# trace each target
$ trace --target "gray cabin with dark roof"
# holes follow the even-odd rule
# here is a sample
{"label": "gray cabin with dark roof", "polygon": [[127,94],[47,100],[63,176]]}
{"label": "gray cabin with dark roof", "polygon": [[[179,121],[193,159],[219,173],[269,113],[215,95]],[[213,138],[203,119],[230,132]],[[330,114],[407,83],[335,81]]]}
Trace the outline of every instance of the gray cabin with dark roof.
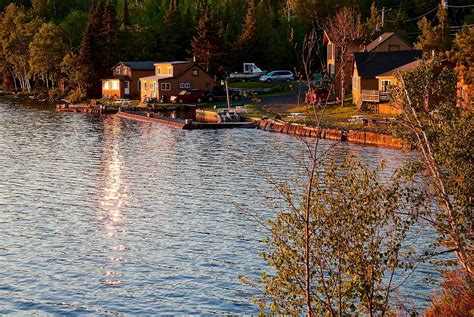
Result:
{"label": "gray cabin with dark roof", "polygon": [[111,68],[113,76],[106,79],[102,79],[102,98],[140,98],[140,88],[141,90],[140,78],[153,75],[155,71],[154,61],[125,61],[117,63],[112,69]]}

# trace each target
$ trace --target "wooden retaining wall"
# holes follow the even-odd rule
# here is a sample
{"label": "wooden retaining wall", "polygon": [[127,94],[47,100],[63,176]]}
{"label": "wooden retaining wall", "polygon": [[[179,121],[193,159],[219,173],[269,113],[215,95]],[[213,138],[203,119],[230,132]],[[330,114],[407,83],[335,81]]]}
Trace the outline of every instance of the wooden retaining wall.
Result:
{"label": "wooden retaining wall", "polygon": [[303,125],[271,120],[262,120],[258,122],[259,129],[260,128],[267,131],[291,134],[293,134],[304,137],[318,137],[322,139],[351,142],[360,144],[382,146],[400,149],[404,148],[401,139],[389,135],[357,130],[351,130],[347,131],[335,129],[308,127]]}

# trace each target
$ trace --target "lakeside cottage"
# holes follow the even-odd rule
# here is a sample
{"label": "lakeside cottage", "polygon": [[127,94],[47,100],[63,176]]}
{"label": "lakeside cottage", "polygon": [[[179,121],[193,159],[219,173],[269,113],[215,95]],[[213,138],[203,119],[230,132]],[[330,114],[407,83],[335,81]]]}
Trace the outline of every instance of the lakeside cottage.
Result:
{"label": "lakeside cottage", "polygon": [[[402,36],[395,32],[384,32],[376,37],[373,41],[366,45],[358,44],[351,45],[348,49],[348,53],[351,57],[346,62],[343,69],[346,79],[345,87],[346,91],[350,91],[351,83],[350,79],[353,72],[353,68],[354,58],[353,53],[360,52],[380,52],[401,51],[412,50],[412,48]],[[324,32],[323,40],[323,44],[327,46],[326,70],[331,79],[335,81],[335,90],[337,93],[341,89],[339,80],[341,67],[337,49],[335,45],[326,32]],[[352,80],[352,86],[355,84]]]}
{"label": "lakeside cottage", "polygon": [[155,70],[154,65],[155,62],[149,61],[141,61],[139,62],[120,62],[112,68],[113,77],[108,79],[102,79],[102,98],[140,98],[140,78],[153,75]]}
{"label": "lakeside cottage", "polygon": [[155,98],[159,99],[163,97],[169,100],[170,97],[174,95],[178,95],[180,91],[185,90],[194,89],[209,90],[213,88],[214,84],[214,79],[196,63],[192,61],[176,61],[172,62],[154,63],[154,75],[146,77],[140,78],[141,86],[141,100],[142,102],[150,98]]}
{"label": "lakeside cottage", "polygon": [[353,101],[355,105],[360,106],[364,103],[371,103],[375,105],[377,113],[390,114],[396,114],[400,111],[389,105],[390,100],[389,91],[390,86],[397,84],[396,74],[401,71],[407,70],[416,67],[421,62],[422,52],[417,50],[406,50],[402,51],[372,52],[362,52],[354,53],[354,58],[352,92]]}

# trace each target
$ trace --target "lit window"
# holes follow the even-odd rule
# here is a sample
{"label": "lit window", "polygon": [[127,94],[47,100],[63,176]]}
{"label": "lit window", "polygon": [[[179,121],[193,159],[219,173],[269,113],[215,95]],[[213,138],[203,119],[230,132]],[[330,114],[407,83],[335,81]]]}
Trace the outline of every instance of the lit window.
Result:
{"label": "lit window", "polygon": [[106,81],[104,83],[104,89],[108,90],[109,88],[109,83],[110,82]]}
{"label": "lit window", "polygon": [[119,82],[117,81],[112,81],[112,90],[118,90],[119,88]]}
{"label": "lit window", "polygon": [[381,90],[384,92],[388,92],[390,88],[391,84],[391,80],[382,80],[381,83]]}

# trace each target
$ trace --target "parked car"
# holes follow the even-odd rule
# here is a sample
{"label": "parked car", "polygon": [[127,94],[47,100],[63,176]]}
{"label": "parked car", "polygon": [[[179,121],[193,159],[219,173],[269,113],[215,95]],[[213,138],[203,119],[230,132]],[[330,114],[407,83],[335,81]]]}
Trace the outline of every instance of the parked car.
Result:
{"label": "parked car", "polygon": [[[212,102],[218,100],[226,100],[227,98],[225,87],[225,86],[220,85],[222,86],[215,86],[211,91],[207,92],[205,101],[206,99],[208,102]],[[240,99],[242,96],[241,91],[232,89],[228,89],[230,99],[235,101]]]}
{"label": "parked car", "polygon": [[176,96],[172,96],[170,99],[171,102],[176,103],[191,102],[195,102],[200,103],[204,101],[206,97],[206,93],[203,91],[199,89],[191,89],[189,90],[183,90]]}
{"label": "parked car", "polygon": [[259,80],[262,82],[266,82],[270,83],[273,81],[280,81],[289,82],[294,80],[294,76],[292,72],[288,70],[280,70],[276,71],[272,71],[268,73],[265,75],[261,76]]}
{"label": "parked car", "polygon": [[315,103],[319,100],[323,100],[324,101],[328,99],[329,95],[329,91],[325,88],[319,87],[314,88],[314,89],[307,92],[305,102],[311,104],[317,104]]}

